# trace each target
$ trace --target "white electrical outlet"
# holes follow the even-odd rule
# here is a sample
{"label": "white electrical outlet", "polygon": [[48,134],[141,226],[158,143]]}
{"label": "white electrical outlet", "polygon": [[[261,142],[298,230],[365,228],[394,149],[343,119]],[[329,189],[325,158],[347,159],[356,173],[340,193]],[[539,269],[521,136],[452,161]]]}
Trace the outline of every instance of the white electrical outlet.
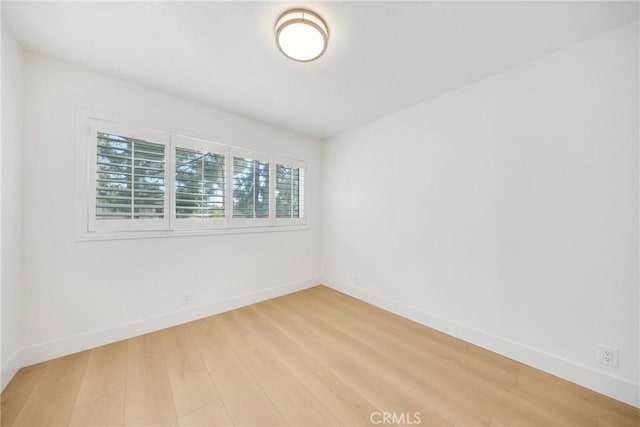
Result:
{"label": "white electrical outlet", "polygon": [[615,368],[619,368],[619,350],[612,347],[607,346],[603,345],[598,345],[598,359],[600,364],[611,367]]}
{"label": "white electrical outlet", "polygon": [[183,298],[184,305],[188,305],[191,304],[191,293],[189,292],[185,292]]}

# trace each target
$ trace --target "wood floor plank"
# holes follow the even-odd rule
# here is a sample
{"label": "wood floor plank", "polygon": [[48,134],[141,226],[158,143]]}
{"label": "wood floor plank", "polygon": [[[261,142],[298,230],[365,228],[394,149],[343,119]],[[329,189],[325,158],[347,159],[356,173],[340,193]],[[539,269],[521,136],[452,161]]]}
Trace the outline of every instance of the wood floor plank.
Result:
{"label": "wood floor plank", "polygon": [[204,318],[188,324],[189,328],[195,342],[202,358],[209,372],[213,372],[219,367],[223,366],[232,361],[238,360],[235,354],[228,344],[219,330],[215,327],[211,318]]}
{"label": "wood floor plank", "polygon": [[21,368],[2,393],[1,398],[0,407],[1,411],[0,416],[0,426],[12,426],[19,413],[31,394],[32,391],[38,382],[46,367],[47,363],[42,363]]}
{"label": "wood floor plank", "polygon": [[[296,378],[294,374],[271,353],[267,348],[256,342],[252,351],[247,351],[239,355],[241,361],[260,387],[265,393],[274,406],[287,422],[292,425],[335,425],[339,422],[310,391]],[[236,312],[233,314],[240,317],[243,315]]]}
{"label": "wood floor plank", "polygon": [[[344,381],[354,386],[365,398],[383,411],[402,413],[412,413],[419,410],[422,414],[424,422],[429,425],[448,425],[452,424],[379,375],[379,369],[372,369],[371,365],[366,358],[343,351],[341,342],[295,313],[291,313],[289,319],[282,322],[281,318],[272,317],[285,333],[291,324],[305,324],[305,329],[313,330],[314,334],[299,337],[303,345]],[[282,301],[274,301],[267,306],[276,310],[282,310],[285,314],[287,309],[282,306]],[[271,311],[262,311],[268,316]]]}
{"label": "wood floor plank", "polygon": [[232,362],[214,371],[211,375],[225,407],[234,425],[250,426],[267,425],[286,425],[285,421],[262,390],[248,372],[237,362]]}
{"label": "wood floor plank", "polygon": [[80,406],[92,401],[104,398],[104,396],[122,392],[124,397],[128,346],[127,340],[114,343],[96,348],[91,351],[88,362],[86,371],[83,379],[76,399],[75,406]]}
{"label": "wood floor plank", "polygon": [[521,372],[517,386],[513,392],[546,409],[558,414],[566,419],[571,419],[571,425],[595,425],[599,423],[610,423],[620,426],[640,426],[640,412],[629,406],[553,376],[535,369],[528,367]]}
{"label": "wood floor plank", "polygon": [[[482,401],[477,396],[491,397],[491,401],[506,401],[502,406],[482,405],[491,408],[491,413],[497,413],[505,420],[527,420],[531,422],[561,423],[568,425],[578,425],[595,424],[601,415],[596,406],[589,403],[587,397],[579,398],[580,388],[591,396],[595,393],[549,375],[543,382],[548,387],[552,378],[568,387],[572,392],[567,394],[562,387],[554,387],[552,391],[560,393],[546,393],[542,387],[534,393],[524,393],[522,377],[527,377],[539,371],[474,346],[472,352],[453,352],[440,344],[415,333],[416,329],[410,328],[405,331],[401,329],[387,330],[380,322],[379,310],[367,305],[367,310],[358,310],[364,303],[343,295],[339,298],[334,298],[336,292],[323,287],[317,287],[304,292],[305,299],[310,298],[323,317],[354,333],[357,338],[371,343],[371,335],[368,326],[375,325],[376,339],[384,341],[377,343],[380,348],[391,351],[390,358],[412,365],[406,358],[417,351],[427,355],[431,349],[437,348],[436,354],[440,356],[440,364],[428,367],[431,378],[447,371],[447,365],[455,369],[442,385],[443,388],[457,384],[465,384],[465,389],[455,391],[456,398],[471,391],[468,398],[478,402]],[[504,366],[518,375],[515,385],[511,379],[506,380],[499,378],[505,374],[503,368],[493,369],[493,366]],[[482,378],[466,378],[457,374],[466,371]],[[357,313],[357,316],[345,316],[344,312]],[[551,406],[559,410],[550,412],[547,408]],[[566,401],[568,396],[575,396],[570,402]],[[394,352],[395,348],[403,349],[398,353]],[[354,324],[360,324],[359,328],[353,329]],[[606,399],[597,399],[602,404]],[[540,399],[545,401],[542,406]],[[412,343],[408,347],[405,343]],[[515,365],[518,369],[512,370]],[[619,405],[620,403],[609,399]],[[426,331],[430,328],[422,328]]]}
{"label": "wood floor plank", "polygon": [[244,324],[234,315],[233,311],[219,314],[210,318],[212,322],[224,338],[232,350],[237,354],[241,354],[245,352],[252,351],[256,346],[256,341]]}
{"label": "wood floor plank", "polygon": [[187,325],[181,325],[160,331],[165,359],[177,416],[180,418],[196,410],[217,399],[218,396],[204,363]]}
{"label": "wood floor plank", "polygon": [[303,381],[305,385],[326,407],[330,409],[343,425],[358,426],[371,425],[371,415],[375,412],[380,412],[380,410],[374,406],[352,387],[343,381],[326,368],[322,368]]}
{"label": "wood floor plank", "polygon": [[[432,387],[427,388],[417,380],[424,368],[420,365],[406,366],[400,366],[378,352],[382,350],[377,346],[367,347],[356,341],[351,339],[340,331],[323,322],[320,318],[312,315],[312,308],[307,306],[301,307],[296,306],[300,301],[285,299],[278,301],[298,322],[305,322],[306,327],[311,330],[315,330],[321,337],[323,343],[334,342],[332,353],[338,354],[342,352],[349,355],[353,360],[357,361],[357,369],[367,368],[375,372],[384,382],[421,402],[428,402],[429,407],[414,402],[412,407],[406,407],[401,411],[394,409],[395,412],[405,412],[412,413],[419,410],[427,420],[431,418],[445,420],[451,424],[482,425],[491,416],[487,413],[469,413],[470,408],[461,409],[452,395],[448,397]],[[386,410],[379,400],[375,400],[373,404]],[[345,358],[337,357],[337,363],[344,363]],[[302,312],[308,317],[303,319]]]}
{"label": "wood floor plank", "polygon": [[305,379],[321,368],[321,363],[311,354],[305,350],[297,343],[281,331],[271,323],[267,321],[256,312],[253,307],[249,306],[235,311],[236,316],[240,318],[248,329],[253,332],[257,339],[271,351],[298,379]]}
{"label": "wood floor plank", "polygon": [[191,413],[186,415],[179,420],[179,425],[182,427],[219,426],[228,426],[232,424],[231,420],[221,400],[217,398],[216,400],[198,409]]}
{"label": "wood floor plank", "polygon": [[392,337],[402,336],[405,342],[411,345],[413,350],[436,355],[448,361],[452,368],[467,371],[471,371],[502,387],[512,386],[516,384],[521,365],[509,359],[484,350],[480,352],[475,352],[475,346],[452,338],[440,332],[408,320],[387,312],[324,287],[316,287],[305,291],[304,295],[322,303],[323,307],[342,316],[348,312],[349,323],[366,322],[368,327]]}
{"label": "wood floor plank", "polygon": [[414,332],[420,334],[426,339],[434,340],[442,343],[453,349],[463,352],[474,345],[467,342],[460,340],[436,330],[425,326],[416,322],[352,297],[328,287],[320,285],[302,292],[311,291],[316,294],[327,295],[332,304],[345,306],[359,315],[365,313],[374,314],[375,318],[381,322],[380,326],[404,330],[405,333]]}
{"label": "wood floor plank", "polygon": [[[345,345],[350,345],[350,351],[366,353],[374,349],[389,360],[398,369],[390,375],[394,378],[398,378],[412,395],[420,395],[432,402],[444,413],[451,413],[453,405],[467,413],[476,413],[476,421],[485,425],[496,412],[510,422],[517,422],[526,419],[543,425],[555,425],[558,421],[516,395],[491,381],[482,381],[483,377],[476,373],[428,351],[422,351],[411,337],[400,333],[390,334],[383,330],[368,327],[373,320],[371,316],[352,318],[314,299],[305,292],[295,296],[292,302],[302,309],[311,310],[307,304],[313,303],[314,313],[308,313],[326,327],[342,332]],[[520,413],[510,408],[521,408]],[[415,373],[428,371],[428,375]],[[451,420],[458,423],[464,420]],[[405,368],[404,376],[400,371]],[[385,363],[376,363],[383,367]],[[405,375],[414,372],[409,376]]]}
{"label": "wood floor plank", "polygon": [[334,426],[340,424],[338,418],[334,416],[330,410],[326,408],[320,400],[303,385],[299,380],[274,384],[265,388],[269,398],[289,425],[296,426]]}
{"label": "wood floor plank", "polygon": [[[498,414],[507,422],[515,424],[527,421],[541,425],[559,425],[560,421],[554,416],[540,409],[526,400],[489,381],[483,381],[483,377],[428,352],[416,352],[413,345],[405,345],[411,337],[400,334],[387,334],[383,331],[369,329],[365,324],[373,319],[368,316],[360,327],[356,326],[360,320],[341,317],[341,313],[325,308],[308,297],[305,292],[295,295],[287,302],[291,310],[302,310],[320,326],[340,337],[349,351],[366,354],[376,352],[387,358],[372,362],[388,371],[388,378],[399,380],[397,385],[412,395],[422,396],[432,402],[431,407],[437,412],[443,414],[452,414],[452,403],[462,412],[474,415],[475,420],[485,425],[490,420],[493,414]],[[450,420],[458,424],[464,420]],[[428,375],[415,373],[428,371]]]}
{"label": "wood floor plank", "polygon": [[233,330],[242,330],[242,344],[238,356],[244,366],[277,410],[290,425],[336,425],[338,421],[299,381],[292,372],[273,355],[267,347],[263,345],[249,329],[238,328],[239,325],[246,325],[245,319],[252,314],[238,310],[227,313],[229,317],[223,328],[227,328],[233,323]]}
{"label": "wood floor plank", "polygon": [[124,413],[125,393],[124,390],[115,393],[105,394],[100,397],[75,406],[73,410],[69,425],[81,427],[86,426],[122,426],[124,422]]}
{"label": "wood floor plank", "polygon": [[277,301],[269,300],[257,304],[251,305],[252,309],[256,311],[264,317],[268,319],[279,328],[282,332],[300,345],[310,336],[313,335],[312,331],[308,329],[301,323],[295,322],[287,312],[280,307]]}
{"label": "wood floor plank", "polygon": [[128,354],[125,405],[125,425],[174,426],[178,423],[171,389],[171,385],[166,367],[160,334],[154,333],[141,336],[128,340]]}
{"label": "wood floor plank", "polygon": [[26,426],[59,425],[68,425],[80,385],[89,359],[90,351],[85,351],[49,361],[45,369],[15,421],[15,425]]}

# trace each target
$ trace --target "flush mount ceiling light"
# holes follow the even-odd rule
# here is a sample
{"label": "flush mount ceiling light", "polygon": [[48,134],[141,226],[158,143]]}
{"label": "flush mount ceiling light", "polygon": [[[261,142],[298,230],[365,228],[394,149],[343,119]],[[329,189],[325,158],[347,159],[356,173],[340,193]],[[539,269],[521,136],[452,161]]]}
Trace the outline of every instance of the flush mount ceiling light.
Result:
{"label": "flush mount ceiling light", "polygon": [[313,12],[303,9],[292,9],[283,13],[277,21],[275,29],[277,45],[282,53],[291,59],[302,62],[307,62],[312,61],[320,57],[325,52],[328,42],[328,30],[327,26],[321,17]]}

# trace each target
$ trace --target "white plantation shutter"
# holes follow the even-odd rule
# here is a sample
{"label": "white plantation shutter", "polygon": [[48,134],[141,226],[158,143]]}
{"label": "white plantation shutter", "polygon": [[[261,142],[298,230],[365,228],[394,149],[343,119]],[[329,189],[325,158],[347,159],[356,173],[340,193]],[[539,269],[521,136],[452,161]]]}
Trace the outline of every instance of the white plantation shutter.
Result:
{"label": "white plantation shutter", "polygon": [[232,219],[235,224],[254,225],[265,225],[270,217],[270,163],[266,156],[262,153],[245,150],[233,149],[232,154],[232,188],[233,210]]}
{"label": "white plantation shutter", "polygon": [[212,228],[226,226],[226,200],[227,194],[226,185],[227,181],[226,170],[227,147],[207,141],[180,136],[174,136],[175,169],[173,198],[174,202],[175,228],[179,229],[190,228]]}
{"label": "white plantation shutter", "polygon": [[282,161],[277,161],[275,167],[275,203],[276,205],[275,210],[276,222],[280,224],[285,223],[299,223],[305,219],[305,166],[300,162],[292,160],[284,160]]}
{"label": "white plantation shutter", "polygon": [[168,181],[167,155],[168,135],[162,132],[119,125],[113,123],[92,120],[90,129],[91,141],[90,151],[92,160],[89,165],[90,177],[90,187],[89,208],[90,214],[89,231],[114,231],[167,229],[169,223],[168,200],[166,189]]}

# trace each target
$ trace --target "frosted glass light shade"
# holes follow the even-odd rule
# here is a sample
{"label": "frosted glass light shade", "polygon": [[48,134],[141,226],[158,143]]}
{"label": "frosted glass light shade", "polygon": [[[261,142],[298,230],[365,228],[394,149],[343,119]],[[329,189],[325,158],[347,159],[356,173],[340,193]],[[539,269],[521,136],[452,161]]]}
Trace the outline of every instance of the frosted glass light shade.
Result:
{"label": "frosted glass light shade", "polygon": [[320,57],[325,52],[328,41],[328,29],[321,17],[310,11],[302,9],[294,9],[288,11],[281,15],[276,24],[276,41],[279,48],[284,55],[294,60],[304,62],[312,61]]}

